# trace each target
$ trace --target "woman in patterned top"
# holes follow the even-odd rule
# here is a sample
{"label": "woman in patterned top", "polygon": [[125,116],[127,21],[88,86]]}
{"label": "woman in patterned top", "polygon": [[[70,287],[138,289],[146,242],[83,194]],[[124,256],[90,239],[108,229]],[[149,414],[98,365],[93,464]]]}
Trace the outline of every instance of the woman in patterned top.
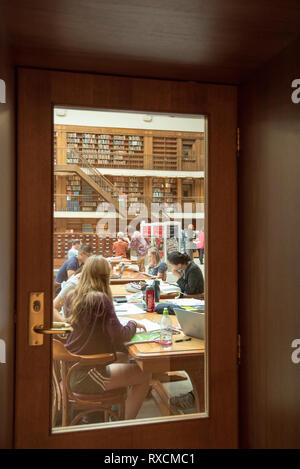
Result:
{"label": "woman in patterned top", "polygon": [[142,235],[139,231],[135,231],[131,237],[130,248],[131,249],[136,252],[136,254],[138,259],[138,263],[141,271],[144,270],[144,265],[145,257],[147,254],[149,247],[146,241]]}
{"label": "woman in patterned top", "polygon": [[136,321],[131,320],[124,326],[122,326],[114,310],[111,291],[109,283],[111,267],[108,261],[101,256],[92,256],[85,263],[78,286],[68,295],[65,305],[66,315],[73,328],[67,339],[66,348],[74,354],[87,355],[106,353],[114,353],[116,358],[115,362],[105,367],[82,368],[74,371],[71,376],[71,387],[74,392],[94,394],[122,387],[130,386],[126,402],[125,413],[125,419],[134,419],[138,412],[148,392],[151,374],[142,372],[136,363],[124,362],[124,355],[117,353],[125,349],[123,343],[129,341],[135,334],[137,329],[146,329]]}

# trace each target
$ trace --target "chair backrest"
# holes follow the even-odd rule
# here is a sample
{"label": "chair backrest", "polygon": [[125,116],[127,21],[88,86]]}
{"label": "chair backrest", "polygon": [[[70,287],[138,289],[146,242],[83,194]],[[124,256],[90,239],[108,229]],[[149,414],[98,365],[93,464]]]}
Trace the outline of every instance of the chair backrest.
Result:
{"label": "chair backrest", "polygon": [[86,408],[94,408],[90,406],[95,406],[95,402],[91,399],[90,401],[82,401],[80,397],[73,393],[70,384],[70,377],[73,371],[81,367],[90,367],[99,365],[104,366],[114,362],[116,358],[113,353],[106,353],[102,354],[85,356],[73,354],[67,350],[64,344],[60,340],[53,339],[52,345],[53,355],[53,366],[54,382],[58,381],[60,384],[59,388],[61,397],[60,407],[62,408],[62,426],[68,425],[69,419],[69,415],[70,401],[73,405],[78,404],[82,405]]}
{"label": "chair backrest", "polygon": [[80,363],[82,366],[107,365],[115,361],[115,355],[112,353],[107,353],[92,355],[80,355],[74,354],[67,350],[64,344],[57,340],[53,339],[53,360],[74,363]]}

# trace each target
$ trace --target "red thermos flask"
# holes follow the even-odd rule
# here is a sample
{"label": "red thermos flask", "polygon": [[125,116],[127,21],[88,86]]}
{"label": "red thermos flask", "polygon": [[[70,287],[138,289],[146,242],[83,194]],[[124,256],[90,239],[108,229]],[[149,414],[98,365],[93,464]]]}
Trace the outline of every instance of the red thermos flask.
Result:
{"label": "red thermos flask", "polygon": [[146,304],[147,312],[153,312],[155,307],[155,291],[153,286],[151,285],[146,288]]}

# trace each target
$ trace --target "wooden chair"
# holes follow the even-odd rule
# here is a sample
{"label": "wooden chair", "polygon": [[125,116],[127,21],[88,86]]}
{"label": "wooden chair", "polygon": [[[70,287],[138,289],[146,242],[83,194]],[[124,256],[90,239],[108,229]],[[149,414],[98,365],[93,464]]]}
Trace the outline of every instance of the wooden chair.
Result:
{"label": "wooden chair", "polygon": [[[62,426],[76,425],[80,419],[88,414],[98,411],[104,411],[104,421],[109,421],[109,417],[119,420],[123,420],[125,413],[125,402],[127,394],[127,388],[120,388],[97,394],[86,394],[76,393],[71,390],[70,383],[70,376],[74,370],[83,367],[104,366],[111,364],[115,361],[115,357],[112,353],[84,356],[73,354],[66,349],[63,343],[57,340],[53,340],[53,363],[54,383],[59,382],[61,401],[61,405],[57,384],[55,387],[56,392],[55,399],[62,411]],[[72,409],[79,411],[74,418],[70,420],[70,413]],[[112,410],[112,406],[118,406],[118,411]]]}
{"label": "wooden chair", "polygon": [[142,272],[145,270],[145,255],[144,257],[140,257],[140,258],[136,260],[136,263],[139,267],[139,271]]}
{"label": "wooden chair", "polygon": [[52,427],[58,426],[57,425],[58,417],[62,407],[62,395],[58,379],[59,373],[58,373],[55,365],[53,363],[52,382]]}

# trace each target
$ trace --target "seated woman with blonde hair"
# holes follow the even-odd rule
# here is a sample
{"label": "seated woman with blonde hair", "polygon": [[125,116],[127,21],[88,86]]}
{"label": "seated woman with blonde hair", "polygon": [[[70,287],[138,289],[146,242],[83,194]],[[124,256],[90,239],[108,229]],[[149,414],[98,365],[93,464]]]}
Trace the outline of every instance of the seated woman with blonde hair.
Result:
{"label": "seated woman with blonde hair", "polygon": [[148,392],[151,374],[142,372],[136,363],[117,363],[117,352],[122,350],[124,342],[129,341],[135,334],[137,328],[146,329],[136,321],[131,320],[124,326],[122,326],[114,310],[110,285],[110,275],[111,267],[108,261],[101,256],[92,256],[85,263],[78,285],[68,296],[65,303],[65,310],[68,321],[72,324],[73,330],[68,336],[66,347],[71,353],[83,355],[91,355],[105,353],[114,353],[116,357],[116,362],[106,366],[98,366],[91,369],[78,369],[72,373],[71,386],[73,391],[93,394],[123,387],[130,386],[127,397],[125,409],[125,419],[131,419],[135,418]]}
{"label": "seated woman with blonde hair", "polygon": [[149,261],[147,268],[147,272],[151,275],[161,279],[165,281],[167,276],[168,266],[162,259],[159,250],[154,247],[149,249],[148,253],[148,257]]}

